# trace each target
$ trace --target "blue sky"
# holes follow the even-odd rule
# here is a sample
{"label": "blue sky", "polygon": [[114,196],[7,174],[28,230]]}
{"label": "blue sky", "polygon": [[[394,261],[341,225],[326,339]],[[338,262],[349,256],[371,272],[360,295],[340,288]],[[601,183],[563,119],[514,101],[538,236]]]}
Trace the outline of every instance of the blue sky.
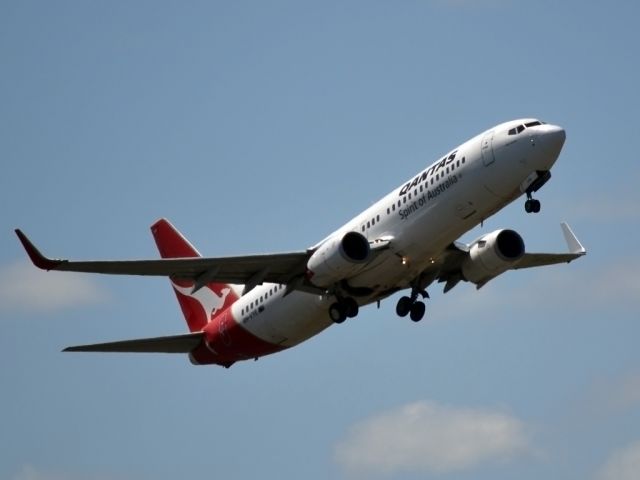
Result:
{"label": "blue sky", "polygon": [[[428,0],[396,2],[61,2],[6,1],[0,2],[0,162],[0,478],[12,480],[145,480],[207,475],[219,478],[277,478],[635,479],[640,468],[640,287],[637,245],[640,207],[636,112],[640,109],[638,57],[637,2],[520,2],[508,0]],[[519,200],[464,237],[463,241],[504,226],[520,231],[530,251],[564,250],[559,223],[568,220],[590,254],[573,264],[505,274],[479,291],[463,284],[446,295],[432,287],[426,319],[418,325],[394,315],[395,299],[364,309],[356,320],[331,328],[295,349],[229,369],[192,366],[181,356],[92,355],[59,353],[67,345],[185,332],[186,327],[167,280],[44,273],[29,265],[12,229],[22,227],[47,254],[78,259],[154,258],[157,254],[148,227],[160,216],[169,217],[206,256],[298,250],[315,242],[459,143],[499,122],[531,115],[564,126],[568,138],[551,180],[539,193],[543,212],[527,216]]]}

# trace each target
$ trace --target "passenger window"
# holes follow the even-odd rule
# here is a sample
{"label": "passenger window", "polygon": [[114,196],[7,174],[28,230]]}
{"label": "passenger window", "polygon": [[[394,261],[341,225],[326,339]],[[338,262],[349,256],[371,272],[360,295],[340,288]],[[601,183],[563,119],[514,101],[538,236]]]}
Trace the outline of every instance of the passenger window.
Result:
{"label": "passenger window", "polygon": [[376,218],[379,223],[380,220],[380,215],[376,215],[378,216]]}

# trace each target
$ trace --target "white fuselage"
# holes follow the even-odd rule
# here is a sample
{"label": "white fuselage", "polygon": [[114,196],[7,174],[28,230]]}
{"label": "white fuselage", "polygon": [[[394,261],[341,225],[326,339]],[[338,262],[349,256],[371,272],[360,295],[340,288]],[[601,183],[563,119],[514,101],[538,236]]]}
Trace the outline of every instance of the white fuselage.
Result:
{"label": "white fuselage", "polygon": [[[467,141],[423,170],[327,237],[314,248],[331,238],[353,231],[361,233],[371,242],[389,240],[389,247],[376,256],[367,266],[348,281],[350,288],[367,287],[374,293],[356,299],[361,306],[381,299],[400,289],[406,288],[458,238],[523,194],[536,171],[548,171],[556,160],[564,139],[564,131],[559,127],[540,123],[532,119],[519,119],[499,125]],[[271,344],[291,347],[318,333],[332,324],[326,310],[335,299],[333,294],[317,295],[295,291],[285,296],[285,286],[264,283],[242,296],[232,307],[232,317],[253,335]],[[517,131],[517,126],[532,125]]]}

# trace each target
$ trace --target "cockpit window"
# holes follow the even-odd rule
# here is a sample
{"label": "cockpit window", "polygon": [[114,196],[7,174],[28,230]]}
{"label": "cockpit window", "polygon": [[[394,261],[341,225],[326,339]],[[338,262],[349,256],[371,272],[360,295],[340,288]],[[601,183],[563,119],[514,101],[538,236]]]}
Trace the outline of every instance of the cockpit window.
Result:
{"label": "cockpit window", "polygon": [[525,124],[518,125],[517,127],[512,128],[508,131],[508,135],[515,135],[520,133],[528,127],[532,127],[536,126],[543,125],[546,123],[544,122],[539,121],[535,120],[537,121],[532,121]]}
{"label": "cockpit window", "polygon": [[521,133],[525,128],[525,126],[521,124],[521,125],[518,126],[513,128],[508,131],[508,135],[515,135]]}

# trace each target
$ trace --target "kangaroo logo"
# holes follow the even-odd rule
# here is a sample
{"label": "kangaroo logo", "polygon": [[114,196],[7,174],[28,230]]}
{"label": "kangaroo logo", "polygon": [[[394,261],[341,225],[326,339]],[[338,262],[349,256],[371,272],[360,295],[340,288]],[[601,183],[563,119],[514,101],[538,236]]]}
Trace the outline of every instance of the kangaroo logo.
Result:
{"label": "kangaroo logo", "polygon": [[206,286],[193,293],[192,292],[192,287],[182,287],[171,281],[172,285],[176,291],[185,296],[193,298],[198,301],[205,311],[207,322],[211,321],[215,314],[224,306],[227,296],[231,291],[231,289],[226,287],[221,290],[219,295],[214,292],[213,290]]}

